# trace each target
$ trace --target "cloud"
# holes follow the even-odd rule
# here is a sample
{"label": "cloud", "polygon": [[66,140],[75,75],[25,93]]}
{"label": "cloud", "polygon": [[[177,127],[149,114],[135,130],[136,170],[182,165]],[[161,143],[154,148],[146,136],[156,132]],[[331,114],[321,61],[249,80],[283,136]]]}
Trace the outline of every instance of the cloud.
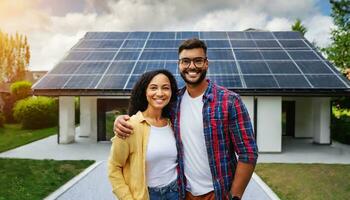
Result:
{"label": "cloud", "polygon": [[248,28],[254,28],[274,31],[281,30],[289,30],[296,18],[300,18],[308,29],[306,36],[310,41],[314,41],[320,46],[324,46],[330,43],[329,37],[330,29],[333,25],[330,17],[321,15],[316,4],[318,0],[296,0],[292,1],[276,0],[182,0],[175,1],[167,0],[84,0],[81,6],[74,4],[75,9],[69,9],[70,4],[65,5],[68,9],[60,8],[63,13],[52,15],[53,8],[47,9],[47,5],[51,2],[60,3],[60,0],[49,0],[50,2],[42,0],[1,0],[0,5],[0,22],[2,30],[8,32],[18,31],[27,35],[31,45],[32,57],[30,67],[34,69],[51,69],[76,42],[88,31],[104,31],[165,30],[244,30]]}

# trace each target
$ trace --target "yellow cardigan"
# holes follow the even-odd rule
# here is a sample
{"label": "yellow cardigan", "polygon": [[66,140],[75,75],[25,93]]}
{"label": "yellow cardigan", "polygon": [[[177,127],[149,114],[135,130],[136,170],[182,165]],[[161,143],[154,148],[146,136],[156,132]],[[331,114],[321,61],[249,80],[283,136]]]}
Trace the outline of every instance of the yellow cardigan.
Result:
{"label": "yellow cardigan", "polygon": [[149,199],[146,178],[146,153],[150,129],[150,125],[146,121],[141,112],[139,112],[130,118],[129,122],[133,127],[133,133],[127,139],[121,139],[115,136],[112,140],[112,145],[108,165],[108,172],[113,191],[119,200],[145,200]]}

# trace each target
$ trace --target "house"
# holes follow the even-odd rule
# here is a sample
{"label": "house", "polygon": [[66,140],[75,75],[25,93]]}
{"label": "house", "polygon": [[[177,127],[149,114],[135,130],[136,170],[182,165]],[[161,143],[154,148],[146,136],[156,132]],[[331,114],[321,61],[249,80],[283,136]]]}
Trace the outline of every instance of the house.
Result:
{"label": "house", "polygon": [[350,89],[350,82],[339,73],[335,67],[320,54],[314,46],[299,33],[290,31],[281,32],[255,31],[243,31],[185,32],[181,31],[171,32],[88,32],[67,54],[59,63],[33,86],[34,94],[59,97],[59,143],[67,143],[74,142],[75,129],[74,124],[74,97],[80,97],[80,136],[89,137],[95,141],[109,140],[112,128],[113,111],[127,108],[129,95],[134,83],[142,73],[154,69],[163,68],[172,71],[181,87],[184,83],[178,72],[177,62],[178,58],[177,49],[182,40],[195,37],[205,40],[208,46],[209,69],[207,75],[209,79],[240,94],[247,107],[253,122],[260,152],[282,152],[282,136],[286,135],[296,138],[312,138],[315,144],[331,144],[330,129],[331,97],[349,95]]}

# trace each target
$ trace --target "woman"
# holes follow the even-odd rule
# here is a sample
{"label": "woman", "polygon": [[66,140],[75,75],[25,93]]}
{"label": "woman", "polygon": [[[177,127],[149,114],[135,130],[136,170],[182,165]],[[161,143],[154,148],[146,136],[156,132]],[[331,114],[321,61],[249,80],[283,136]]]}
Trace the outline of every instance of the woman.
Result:
{"label": "woman", "polygon": [[163,69],[144,73],[134,86],[131,96],[128,113],[131,117],[129,122],[133,127],[133,134],[125,140],[117,137],[112,138],[112,144],[108,167],[109,171],[109,178],[113,188],[113,192],[119,200],[130,199],[149,199],[153,200],[160,199],[178,199],[177,184],[177,152],[174,134],[170,126],[169,122],[171,103],[176,101],[177,84],[175,79],[170,72]]}

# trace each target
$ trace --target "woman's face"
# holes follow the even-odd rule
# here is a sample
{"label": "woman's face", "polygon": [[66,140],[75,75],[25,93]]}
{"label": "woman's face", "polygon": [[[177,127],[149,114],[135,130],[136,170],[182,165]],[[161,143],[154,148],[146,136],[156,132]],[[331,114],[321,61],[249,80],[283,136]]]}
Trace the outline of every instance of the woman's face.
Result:
{"label": "woman's face", "polygon": [[146,95],[149,106],[150,106],[156,109],[163,109],[169,102],[172,94],[170,81],[167,76],[163,74],[159,74],[154,77],[153,78],[147,87],[146,91]]}

